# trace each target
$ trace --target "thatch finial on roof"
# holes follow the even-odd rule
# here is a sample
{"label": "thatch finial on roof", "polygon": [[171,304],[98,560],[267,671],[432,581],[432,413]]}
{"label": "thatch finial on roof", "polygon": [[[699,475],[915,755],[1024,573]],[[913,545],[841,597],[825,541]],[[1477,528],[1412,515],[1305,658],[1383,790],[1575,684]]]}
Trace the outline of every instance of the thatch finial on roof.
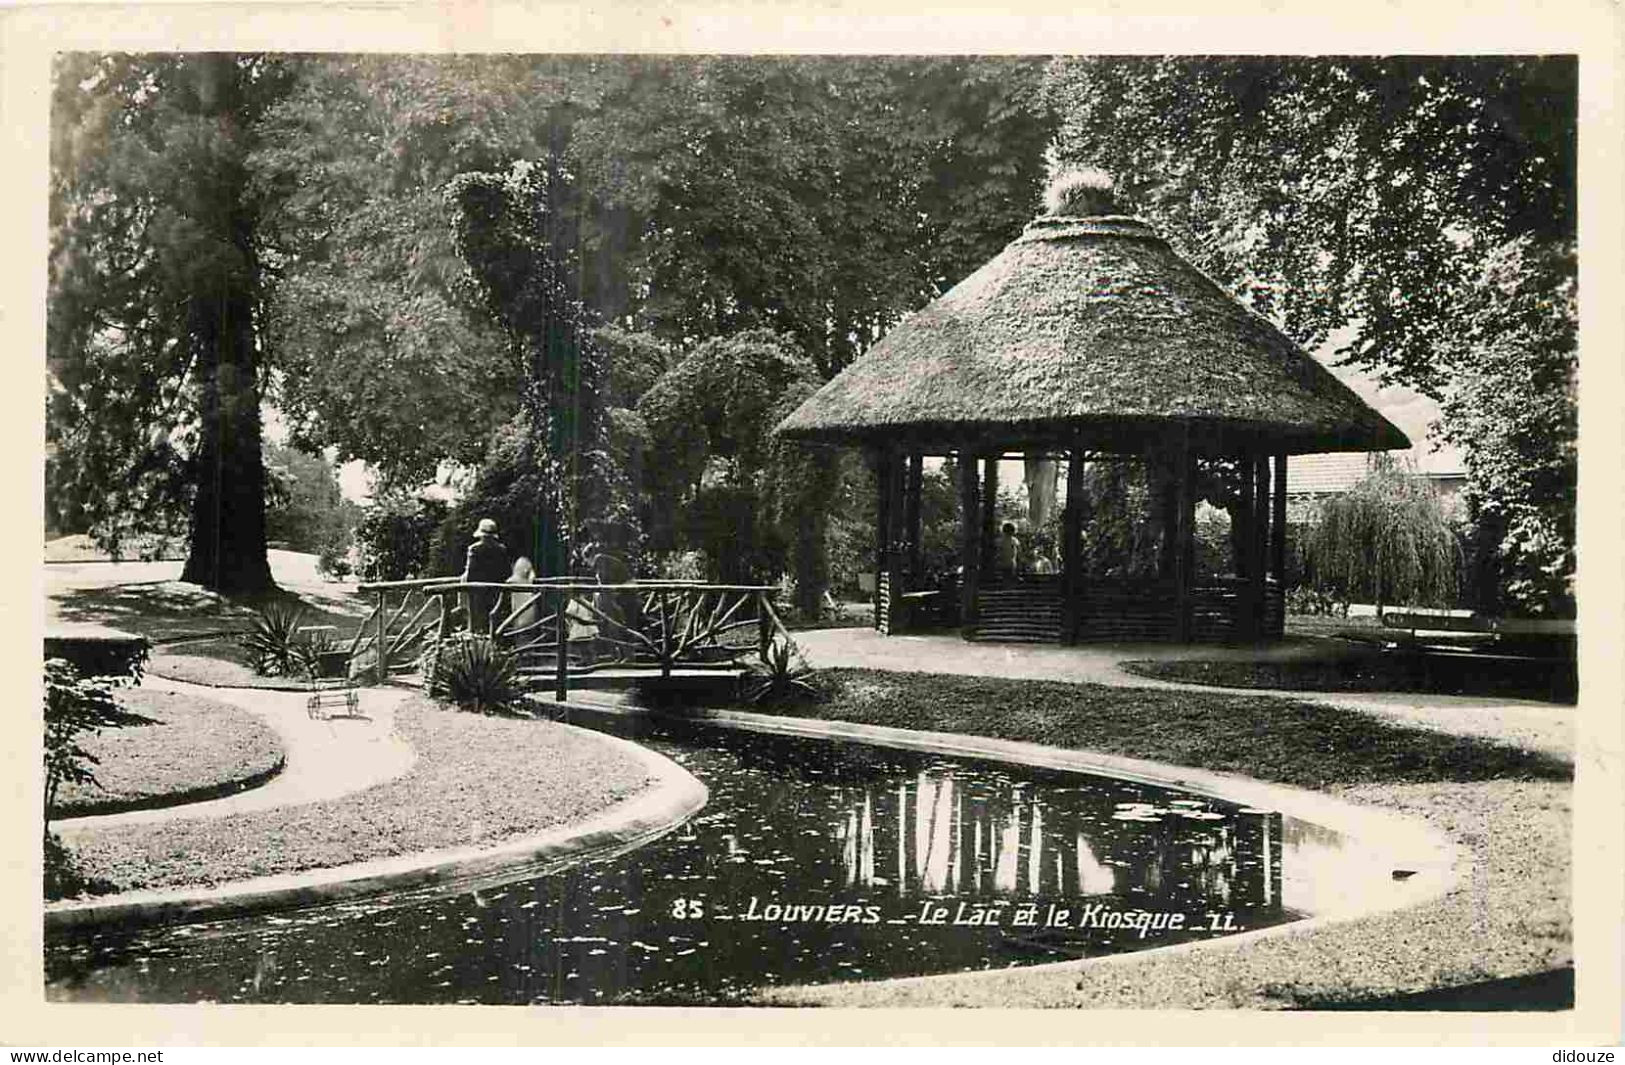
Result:
{"label": "thatch finial on roof", "polygon": [[1085,217],[1119,214],[1115,193],[1115,184],[1110,174],[1095,168],[1070,167],[1058,171],[1051,179],[1045,190],[1044,201],[1048,215],[1062,217]]}

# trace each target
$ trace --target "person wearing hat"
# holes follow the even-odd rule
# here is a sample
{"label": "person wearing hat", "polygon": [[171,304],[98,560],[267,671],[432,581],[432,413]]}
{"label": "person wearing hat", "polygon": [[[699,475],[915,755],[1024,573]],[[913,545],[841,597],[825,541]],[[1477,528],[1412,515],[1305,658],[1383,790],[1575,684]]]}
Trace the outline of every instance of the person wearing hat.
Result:
{"label": "person wearing hat", "polygon": [[[482,518],[478,523],[473,542],[468,546],[465,568],[460,578],[463,582],[500,584],[506,582],[510,575],[508,552],[498,536],[496,523],[491,518]],[[469,590],[467,599],[470,616],[470,632],[489,634],[492,627],[492,615],[503,595],[499,589],[479,588]]]}

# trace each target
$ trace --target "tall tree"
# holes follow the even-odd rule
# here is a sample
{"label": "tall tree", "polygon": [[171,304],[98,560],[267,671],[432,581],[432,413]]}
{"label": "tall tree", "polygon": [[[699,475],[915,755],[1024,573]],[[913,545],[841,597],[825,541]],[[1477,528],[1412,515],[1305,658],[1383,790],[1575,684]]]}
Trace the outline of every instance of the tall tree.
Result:
{"label": "tall tree", "polygon": [[1036,213],[1052,119],[1040,102],[1042,61],[1023,59],[966,59],[700,57],[616,61],[616,74],[574,123],[570,153],[601,218],[623,219],[642,236],[623,256],[635,297],[625,307],[637,324],[682,343],[760,326],[791,335],[828,377],[839,370],[898,317],[916,309],[986,260]]}
{"label": "tall tree", "polygon": [[445,459],[477,465],[492,433],[516,413],[525,367],[514,360],[501,326],[466,285],[466,265],[455,246],[456,205],[447,201],[445,186],[462,172],[498,172],[537,151],[533,120],[545,92],[530,75],[530,61],[515,57],[437,58],[335,56],[306,59],[298,86],[269,111],[253,162],[258,183],[274,193],[263,231],[280,278],[268,325],[282,365],[277,396],[297,444],[337,447],[340,460],[365,459],[391,488],[422,484]]}
{"label": "tall tree", "polygon": [[1461,548],[1434,490],[1424,478],[1383,456],[1375,459],[1369,472],[1349,492],[1324,501],[1310,530],[1305,553],[1309,578],[1314,586],[1345,601],[1374,602],[1379,613],[1389,604],[1450,606],[1454,602],[1461,578]]}
{"label": "tall tree", "polygon": [[[1046,92],[1062,121],[1056,151],[1061,160],[1108,169],[1134,205],[1212,276],[1311,349],[1342,336],[1341,359],[1444,401],[1446,436],[1466,445],[1469,503],[1481,515],[1518,515],[1502,540],[1501,594],[1507,606],[1564,610],[1573,570],[1575,349],[1573,299],[1576,204],[1577,65],[1572,57],[1236,58],[1110,58],[1057,60],[1048,71]],[[1528,393],[1538,386],[1539,425],[1472,397]],[[1540,471],[1538,476],[1506,476],[1511,457]],[[1536,344],[1508,344],[1500,337],[1540,333]]]}
{"label": "tall tree", "polygon": [[51,390],[47,429],[54,453],[52,493],[76,499],[98,535],[112,548],[126,531],[170,525],[177,514],[189,512],[190,548],[182,579],[224,592],[254,592],[272,587],[265,546],[265,476],[261,454],[260,386],[266,360],[258,329],[266,292],[256,232],[263,205],[252,186],[247,162],[264,109],[286,86],[288,68],[259,57],[214,53],[119,56],[66,55],[58,61],[54,98],[51,216],[52,244],[47,340]]}

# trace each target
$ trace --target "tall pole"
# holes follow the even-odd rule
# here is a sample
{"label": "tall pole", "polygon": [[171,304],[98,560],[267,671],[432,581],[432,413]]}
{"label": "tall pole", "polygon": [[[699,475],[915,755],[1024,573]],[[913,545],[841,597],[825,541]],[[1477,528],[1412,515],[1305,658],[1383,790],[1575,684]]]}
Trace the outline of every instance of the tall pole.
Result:
{"label": "tall pole", "polygon": [[1243,453],[1238,460],[1239,472],[1240,504],[1236,515],[1242,526],[1234,538],[1235,548],[1235,568],[1238,577],[1250,578],[1254,559],[1253,548],[1256,522],[1255,491],[1256,487],[1253,458],[1250,453]]}
{"label": "tall pole", "polygon": [[1188,423],[1182,423],[1175,447],[1175,466],[1177,473],[1175,496],[1174,547],[1173,559],[1175,592],[1174,638],[1179,643],[1189,642],[1191,635],[1191,552],[1188,547],[1193,537],[1193,464],[1190,446]]}
{"label": "tall pole", "polygon": [[991,572],[994,566],[993,549],[997,531],[996,504],[998,496],[998,473],[999,457],[996,453],[983,459],[983,484],[981,496],[982,507],[981,520],[981,568],[983,572]]}
{"label": "tall pole", "polygon": [[1269,499],[1272,509],[1271,519],[1269,523],[1269,569],[1276,574],[1276,594],[1283,598],[1280,610],[1280,628],[1270,629],[1269,636],[1279,638],[1285,631],[1285,605],[1284,598],[1287,591],[1287,457],[1283,454],[1276,454],[1276,489]]}
{"label": "tall pole", "polygon": [[889,448],[881,447],[874,451],[876,482],[876,522],[874,564],[875,581],[874,604],[875,628],[884,629],[883,620],[886,604],[884,576],[888,570],[892,517],[893,489],[891,472],[892,458]]}
{"label": "tall pole", "polygon": [[1066,644],[1075,644],[1078,640],[1081,618],[1081,596],[1083,589],[1081,548],[1084,460],[1082,450],[1072,449],[1068,454],[1066,498],[1063,512],[1062,577],[1064,630],[1063,639]]}
{"label": "tall pole", "polygon": [[908,458],[906,482],[904,488],[904,534],[908,547],[908,566],[910,590],[917,588],[922,578],[921,509],[923,482],[923,455],[915,451]]}
{"label": "tall pole", "polygon": [[980,555],[979,533],[981,526],[976,460],[968,449],[961,449],[957,465],[960,501],[960,550],[962,573],[960,584],[960,609],[961,623],[967,632],[976,620],[976,601]]}
{"label": "tall pole", "polygon": [[1253,635],[1256,640],[1266,637],[1265,617],[1267,612],[1267,574],[1271,536],[1271,507],[1270,494],[1271,486],[1268,456],[1260,452],[1254,460],[1256,515],[1252,548],[1254,560],[1252,579],[1255,591],[1253,599],[1254,618],[1253,623]]}
{"label": "tall pole", "polygon": [[1284,591],[1285,577],[1287,506],[1287,455],[1279,452],[1274,457],[1274,489],[1272,497],[1273,514],[1271,526],[1271,569]]}

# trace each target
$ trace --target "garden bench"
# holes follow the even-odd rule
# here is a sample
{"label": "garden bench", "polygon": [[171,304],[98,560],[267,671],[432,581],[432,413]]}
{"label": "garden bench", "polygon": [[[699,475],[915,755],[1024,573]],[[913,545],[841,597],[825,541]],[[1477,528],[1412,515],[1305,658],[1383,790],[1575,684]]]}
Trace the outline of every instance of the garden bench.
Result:
{"label": "garden bench", "polygon": [[1381,624],[1387,629],[1405,631],[1407,645],[1415,645],[1418,632],[1438,632],[1487,635],[1497,637],[1545,637],[1557,639],[1572,639],[1577,633],[1573,619],[1527,619],[1491,617],[1476,613],[1466,614],[1411,609],[1386,612],[1381,616]]}

